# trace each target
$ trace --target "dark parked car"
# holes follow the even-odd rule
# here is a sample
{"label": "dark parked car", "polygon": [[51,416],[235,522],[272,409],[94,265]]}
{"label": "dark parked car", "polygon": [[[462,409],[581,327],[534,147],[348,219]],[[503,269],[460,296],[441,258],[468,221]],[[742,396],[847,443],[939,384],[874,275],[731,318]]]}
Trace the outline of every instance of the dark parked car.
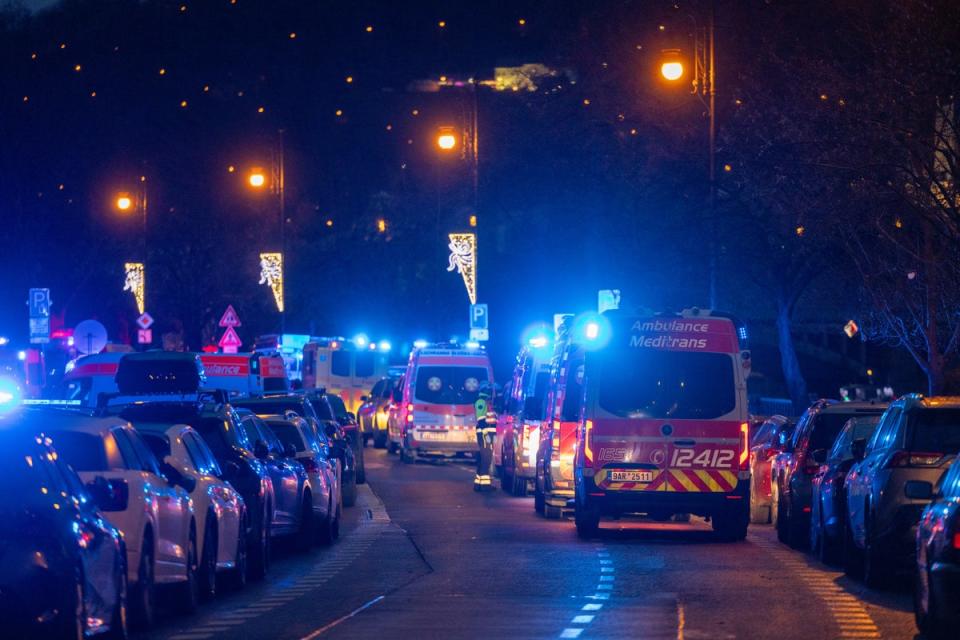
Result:
{"label": "dark parked car", "polygon": [[359,433],[359,424],[356,416],[347,410],[345,403],[340,396],[326,392],[325,398],[331,409],[335,420],[343,430],[353,448],[356,466],[356,484],[362,484],[366,483],[365,472],[364,442]]}
{"label": "dark parked car", "polygon": [[796,423],[781,415],[774,415],[764,420],[756,429],[751,437],[750,459],[751,481],[750,504],[751,522],[765,524],[771,522],[771,471],[774,458],[785,449]]}
{"label": "dark parked car", "polygon": [[333,411],[327,406],[324,414],[331,417],[322,420],[313,402],[303,394],[290,393],[273,395],[237,400],[235,406],[247,409],[259,416],[268,415],[285,415],[289,410],[307,419],[318,432],[325,433],[332,443],[332,452],[341,461],[342,475],[342,492],[345,506],[353,506],[356,499],[356,471],[354,449],[346,438],[342,429],[333,417]]}
{"label": "dark parked car", "polygon": [[239,410],[240,426],[248,441],[253,442],[254,452],[258,459],[265,464],[273,485],[273,520],[270,526],[271,537],[296,536],[297,547],[301,550],[309,549],[314,539],[313,491],[306,469],[297,461],[295,449],[282,443],[271,429],[257,416],[246,410]]}
{"label": "dark parked car", "polygon": [[[51,418],[29,413],[0,421],[0,466],[4,473],[4,486],[0,496],[0,612],[4,638],[80,638],[95,634],[99,637],[125,639],[127,631],[127,581],[126,552],[121,534],[100,512],[94,499],[76,474],[55,452],[45,437],[33,435]],[[111,496],[102,496],[108,504]]]}
{"label": "dark parked car", "polygon": [[918,481],[934,484],[952,463],[960,447],[960,399],[910,394],[895,401],[884,415],[869,443],[858,441],[854,446],[854,454],[860,460],[852,467],[847,479],[847,514],[849,527],[844,556],[844,568],[851,575],[861,574],[868,585],[881,586],[893,572],[912,566],[915,561],[916,530],[922,513],[930,500],[929,495],[920,496],[907,489]]}
{"label": "dark parked car", "polygon": [[197,402],[156,401],[139,403],[112,409],[135,426],[140,423],[188,424],[197,431],[213,453],[222,471],[223,479],[231,483],[244,499],[247,511],[247,564],[249,578],[260,579],[265,575],[270,561],[270,535],[274,512],[274,488],[266,464],[257,458],[254,452],[254,445],[239,427],[239,417],[229,405]]}
{"label": "dark parked car", "polygon": [[810,541],[811,550],[826,564],[835,564],[839,561],[843,546],[846,522],[846,478],[850,469],[856,461],[853,452],[853,443],[859,440],[868,440],[876,429],[880,416],[862,416],[853,418],[847,422],[813,480],[812,489],[812,503]]}
{"label": "dark parked car", "polygon": [[919,524],[916,542],[916,584],[914,592],[914,606],[917,625],[927,638],[945,638],[956,637],[960,628],[960,464],[954,464],[941,479],[938,488],[926,481],[908,481],[904,490],[919,498],[930,497],[934,501],[924,510]]}
{"label": "dark parked car", "polygon": [[771,473],[772,493],[772,518],[779,540],[797,548],[805,547],[809,541],[810,516],[812,509],[811,494],[812,480],[827,456],[843,426],[850,418],[858,416],[881,415],[886,408],[884,404],[863,402],[851,403],[841,403],[831,400],[818,400],[799,419],[788,446],[774,460]]}
{"label": "dark parked car", "polygon": [[361,426],[364,443],[372,439],[374,444],[375,448],[386,448],[387,442],[387,422],[390,404],[393,400],[393,392],[396,386],[399,376],[382,377],[373,387],[368,395],[361,397],[363,403],[358,410],[358,420]]}

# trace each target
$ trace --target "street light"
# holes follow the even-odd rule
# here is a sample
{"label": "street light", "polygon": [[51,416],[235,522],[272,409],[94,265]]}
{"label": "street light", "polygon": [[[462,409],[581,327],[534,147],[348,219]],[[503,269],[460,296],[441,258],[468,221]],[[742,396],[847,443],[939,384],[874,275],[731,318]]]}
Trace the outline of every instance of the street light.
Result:
{"label": "street light", "polygon": [[129,211],[133,206],[133,199],[128,192],[121,192],[117,197],[116,201],[116,205],[117,209],[123,212]]}
{"label": "street light", "polygon": [[440,127],[437,139],[437,146],[442,150],[446,151],[453,150],[457,145],[457,138],[452,127]]}
{"label": "street light", "polygon": [[683,62],[679,60],[666,60],[661,63],[660,70],[662,77],[666,80],[671,82],[676,81],[682,78],[685,71]]}
{"label": "street light", "polygon": [[259,189],[264,187],[267,181],[264,171],[260,166],[252,168],[248,177],[248,183],[252,188]]}

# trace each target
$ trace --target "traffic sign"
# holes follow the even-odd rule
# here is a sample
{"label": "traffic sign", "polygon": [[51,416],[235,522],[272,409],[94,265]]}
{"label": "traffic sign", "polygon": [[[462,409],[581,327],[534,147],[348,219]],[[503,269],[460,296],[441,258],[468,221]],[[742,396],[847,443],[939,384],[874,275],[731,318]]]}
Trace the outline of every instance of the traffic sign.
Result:
{"label": "traffic sign", "polygon": [[150,314],[145,312],[139,316],[136,321],[137,325],[143,330],[147,330],[154,324],[154,320]]}
{"label": "traffic sign", "polygon": [[470,307],[470,329],[489,329],[489,323],[488,304],[472,304]]}
{"label": "traffic sign", "polygon": [[50,296],[50,290],[47,288],[31,288],[29,291],[29,298],[28,302],[29,308],[29,316],[32,318],[38,318],[49,317],[51,301]]}
{"label": "traffic sign", "polygon": [[489,341],[489,329],[470,329],[470,340],[480,342]]}
{"label": "traffic sign", "polygon": [[232,326],[228,326],[223,335],[218,343],[225,353],[236,353],[242,342]]}
{"label": "traffic sign", "polygon": [[621,292],[619,289],[611,289],[607,290],[598,290],[598,312],[603,313],[608,310],[616,310],[620,308]]}
{"label": "traffic sign", "polygon": [[31,317],[29,320],[30,344],[45,344],[50,342],[50,317]]}
{"label": "traffic sign", "polygon": [[219,327],[233,327],[242,326],[238,315],[232,305],[229,304],[219,322]]}
{"label": "traffic sign", "polygon": [[148,328],[144,329],[138,329],[138,344],[151,344],[153,340],[152,337],[152,330]]}

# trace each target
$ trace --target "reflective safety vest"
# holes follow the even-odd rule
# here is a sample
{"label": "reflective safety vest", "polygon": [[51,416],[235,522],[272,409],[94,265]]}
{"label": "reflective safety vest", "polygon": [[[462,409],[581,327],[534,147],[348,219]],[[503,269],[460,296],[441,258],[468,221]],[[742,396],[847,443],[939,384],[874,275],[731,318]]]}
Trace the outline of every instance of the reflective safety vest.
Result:
{"label": "reflective safety vest", "polygon": [[486,418],[487,412],[488,403],[486,399],[482,397],[478,397],[474,404],[476,418],[478,422]]}

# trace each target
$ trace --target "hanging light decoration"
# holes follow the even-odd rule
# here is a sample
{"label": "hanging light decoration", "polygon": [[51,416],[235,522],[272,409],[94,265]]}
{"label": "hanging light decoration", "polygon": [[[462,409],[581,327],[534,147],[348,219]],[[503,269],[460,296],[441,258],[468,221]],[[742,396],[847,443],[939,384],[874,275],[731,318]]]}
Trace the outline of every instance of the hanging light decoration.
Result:
{"label": "hanging light decoration", "polygon": [[135,298],[137,308],[140,314],[145,313],[145,267],[143,263],[128,263],[124,263],[125,275],[125,281],[123,290],[131,292]]}
{"label": "hanging light decoration", "polygon": [[476,304],[477,293],[476,269],[477,265],[476,242],[476,233],[450,233],[448,246],[450,250],[448,272],[456,271],[460,273],[464,281],[471,304]]}
{"label": "hanging light decoration", "polygon": [[284,310],[283,255],[284,254],[277,252],[260,253],[260,264],[261,270],[259,284],[266,284],[271,288],[278,310],[281,314]]}

